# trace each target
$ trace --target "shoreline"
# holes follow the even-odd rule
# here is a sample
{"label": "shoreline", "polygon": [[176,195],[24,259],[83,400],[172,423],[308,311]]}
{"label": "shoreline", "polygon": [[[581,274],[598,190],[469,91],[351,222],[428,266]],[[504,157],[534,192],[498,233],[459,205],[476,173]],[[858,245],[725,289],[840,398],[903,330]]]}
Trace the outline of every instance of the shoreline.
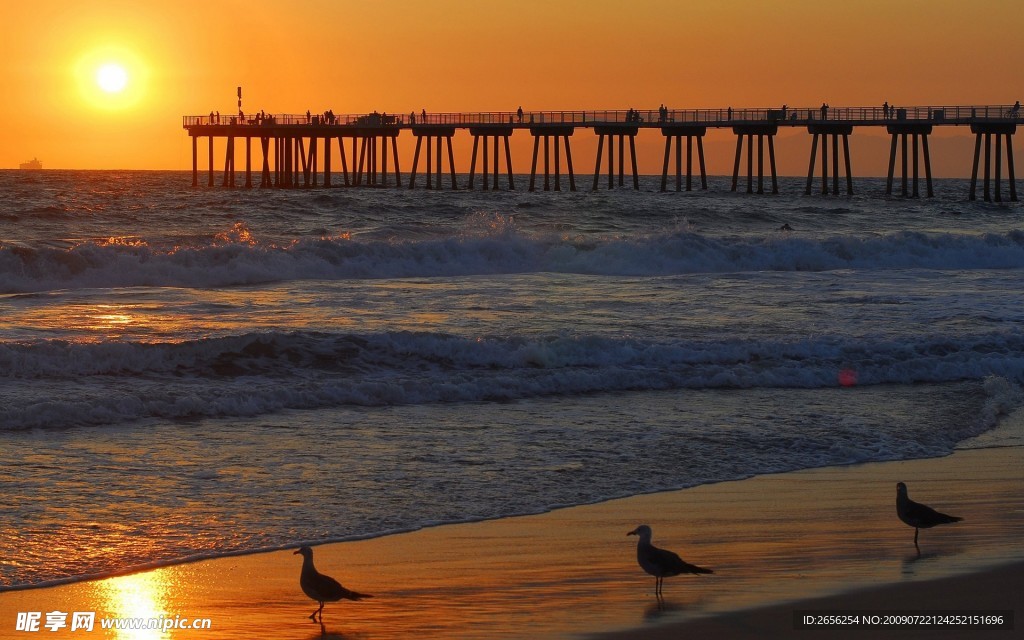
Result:
{"label": "shoreline", "polygon": [[257,556],[294,550],[301,546],[319,547],[349,544],[372,540],[380,540],[432,530],[437,528],[454,527],[506,520],[543,516],[564,510],[590,507],[639,498],[673,494],[715,485],[742,482],[756,478],[832,469],[854,468],[866,464],[881,464],[927,460],[940,460],[955,454],[958,449],[943,456],[895,461],[881,461],[855,462],[756,475],[737,479],[717,481],[691,487],[656,490],[646,493],[600,499],[595,501],[565,506],[553,506],[540,511],[425,524],[419,526],[379,533],[340,539],[307,540],[271,547],[205,554],[168,560],[159,560],[125,569],[49,580],[34,584],[0,585],[0,598],[6,593],[49,589],[130,576],[136,574],[204,562],[214,562],[238,557]]}
{"label": "shoreline", "polygon": [[[1024,562],[1024,446],[993,446],[991,431],[977,448],[958,449],[947,457],[818,468],[636,496],[530,515],[435,526],[387,536],[321,545],[314,549],[317,568],[352,589],[374,595],[373,600],[327,604],[324,612],[327,637],[603,637],[673,637],[699,629],[714,630],[710,637],[750,637],[792,633],[792,612],[825,595],[842,608],[873,608],[870,594],[884,591],[883,602],[931,590],[923,585],[938,581],[952,603],[995,601],[1000,594],[1024,593],[1005,581]],[[278,638],[321,638],[320,627],[306,618],[316,607],[297,587],[300,562],[290,549],[187,562],[111,578],[0,592],[0,630],[14,631],[17,613],[29,611],[93,611],[100,617],[150,615],[211,619],[212,630],[172,630],[172,638],[230,638],[271,634]],[[654,544],[678,552],[683,559],[715,570],[715,575],[670,577],[665,583],[665,605],[659,607],[653,593],[654,580],[635,565],[635,538],[624,535],[642,522],[654,527]],[[920,532],[921,556],[914,553],[912,529],[895,519],[895,482],[907,481],[911,497],[966,521]],[[1022,431],[1024,411],[1004,419],[996,430]],[[79,632],[43,630],[47,635],[76,637]]]}

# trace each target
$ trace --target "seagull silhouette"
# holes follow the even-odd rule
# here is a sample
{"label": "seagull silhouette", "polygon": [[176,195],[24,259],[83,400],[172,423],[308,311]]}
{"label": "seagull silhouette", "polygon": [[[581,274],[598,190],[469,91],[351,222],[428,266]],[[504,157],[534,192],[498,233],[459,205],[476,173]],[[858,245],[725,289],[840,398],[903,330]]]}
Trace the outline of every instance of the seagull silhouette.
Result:
{"label": "seagull silhouette", "polygon": [[300,586],[305,594],[319,603],[319,609],[309,616],[311,620],[316,621],[319,614],[319,620],[322,624],[322,612],[325,602],[334,602],[342,599],[357,600],[373,597],[373,595],[363,594],[346,589],[334,579],[318,572],[313,564],[313,550],[307,546],[303,546],[293,553],[303,555],[303,563],[300,578]]}
{"label": "seagull silhouette", "polygon": [[637,535],[639,538],[637,546],[637,561],[641,568],[647,573],[656,577],[656,597],[661,598],[664,578],[686,573],[695,574],[712,574],[712,570],[690,564],[682,560],[676,553],[655,547],[651,542],[652,530],[648,525],[641,525],[626,535]]}
{"label": "seagull silhouette", "polygon": [[898,482],[897,487],[896,509],[899,519],[908,525],[915,528],[915,536],[914,540],[915,548],[920,552],[918,544],[919,528],[930,528],[942,524],[954,523],[964,519],[960,517],[950,516],[936,511],[928,506],[915,502],[909,498],[906,483]]}

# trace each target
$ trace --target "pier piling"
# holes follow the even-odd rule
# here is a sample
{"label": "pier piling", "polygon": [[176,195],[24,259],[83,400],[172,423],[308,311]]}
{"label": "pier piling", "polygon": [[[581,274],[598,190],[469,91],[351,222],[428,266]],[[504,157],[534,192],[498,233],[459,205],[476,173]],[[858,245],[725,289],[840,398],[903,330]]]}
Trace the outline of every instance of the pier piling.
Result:
{"label": "pier piling", "polygon": [[992,124],[988,123],[977,123],[971,125],[971,130],[976,136],[974,157],[969,195],[969,200],[975,200],[982,138],[984,137],[984,171],[983,180],[984,198],[986,202],[992,201],[992,192],[990,188],[990,176],[993,136],[995,136],[995,157],[994,198],[995,202],[1002,202],[1001,174],[1002,170],[1002,145],[1005,137],[1010,201],[1017,201],[1013,156],[1012,137],[1016,129],[1016,125],[1011,123]]}
{"label": "pier piling", "polygon": [[665,147],[661,187],[661,191],[666,191],[667,187],[669,163],[673,138],[675,142],[675,191],[681,191],[682,185],[682,139],[686,137],[686,191],[692,191],[692,161],[693,139],[696,138],[702,191],[707,189],[707,181],[703,143],[703,139],[708,128],[704,126],[667,126],[660,128],[665,140]]}
{"label": "pier piling", "polygon": [[764,137],[768,138],[769,163],[772,181],[772,194],[778,194],[777,170],[774,149],[774,137],[777,133],[778,126],[774,124],[768,125],[758,124],[733,125],[733,131],[737,138],[736,153],[732,181],[731,191],[737,191],[743,142],[743,136],[747,137],[747,193],[753,193],[753,148],[754,136],[757,136],[758,194],[764,194]]}
{"label": "pier piling", "polygon": [[[561,145],[564,141],[567,176],[569,181],[570,191],[576,191],[576,187],[571,153],[570,138],[574,132],[574,127],[557,125],[540,125],[530,127],[530,132],[534,139],[529,187],[529,191],[535,191],[536,184],[538,152],[543,141],[544,155],[543,161],[544,181],[543,190],[547,191],[551,190],[551,172],[553,167],[554,175],[554,191],[561,191]],[[554,155],[552,164],[552,145]],[[511,172],[509,177],[511,189]]]}
{"label": "pier piling", "polygon": [[624,186],[624,172],[625,160],[624,155],[625,139],[628,138],[632,166],[633,186],[634,190],[639,190],[639,178],[637,166],[635,146],[635,138],[639,129],[637,125],[608,125],[594,127],[595,132],[599,137],[599,142],[595,167],[594,181],[592,190],[596,191],[600,180],[602,153],[605,139],[607,139],[608,175],[608,190],[613,189],[615,185],[614,138],[618,137],[619,156],[618,173],[618,183],[620,187]]}
{"label": "pier piling", "polygon": [[469,131],[473,138],[473,146],[469,178],[467,188],[474,189],[478,152],[482,140],[482,188],[485,192],[488,188],[490,175],[488,161],[490,156],[488,152],[489,140],[493,146],[493,190],[499,190],[499,160],[500,144],[504,142],[506,169],[509,190],[514,190],[514,184],[509,139],[513,132],[512,127],[504,126],[500,127],[471,127]]}
{"label": "pier piling", "polygon": [[434,179],[433,165],[432,161],[435,157],[432,153],[433,143],[436,139],[436,189],[442,189],[442,145],[447,143],[449,166],[452,190],[458,190],[452,145],[452,138],[455,133],[455,127],[441,127],[433,125],[428,125],[420,127],[412,127],[412,133],[417,138],[412,168],[409,179],[409,189],[415,188],[416,175],[423,139],[427,140],[425,154],[426,162],[426,189],[434,189]]}
{"label": "pier piling", "polygon": [[[925,168],[927,197],[934,197],[928,141],[928,136],[932,131],[932,125],[921,123],[904,123],[888,125],[887,130],[891,137],[889,168],[887,178],[886,195],[892,196],[895,163],[898,141],[901,151],[901,197],[919,197],[919,145],[923,152]],[[913,162],[912,169],[912,195],[908,190],[908,136],[911,136]]]}
{"label": "pier piling", "polygon": [[833,123],[821,123],[808,126],[808,131],[812,136],[812,143],[809,166],[805,191],[805,195],[811,195],[812,191],[814,167],[818,144],[820,139],[822,153],[821,172],[822,182],[821,191],[822,195],[829,195],[828,180],[828,141],[831,136],[832,156],[832,195],[839,195],[839,139],[841,135],[845,165],[846,189],[847,195],[853,195],[852,173],[851,169],[848,137],[852,134],[853,126]]}

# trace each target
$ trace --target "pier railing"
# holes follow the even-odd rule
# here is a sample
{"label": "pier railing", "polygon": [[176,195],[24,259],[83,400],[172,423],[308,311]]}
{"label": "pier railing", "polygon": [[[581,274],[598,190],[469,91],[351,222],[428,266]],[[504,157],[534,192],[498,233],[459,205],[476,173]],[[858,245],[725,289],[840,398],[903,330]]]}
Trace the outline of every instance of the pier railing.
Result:
{"label": "pier railing", "polygon": [[605,125],[634,125],[644,127],[670,126],[674,124],[686,124],[724,127],[755,123],[800,126],[821,121],[835,121],[853,124],[883,125],[889,122],[925,122],[955,124],[966,124],[979,121],[1018,121],[1020,104],[1010,105],[960,105],[841,107],[792,107],[691,109],[605,110],[443,113],[424,113],[394,114],[380,113],[336,115],[330,112],[322,114],[257,114],[224,115],[215,113],[183,117],[183,127],[211,125],[252,126],[304,125],[366,126],[371,127],[452,126],[461,127],[491,125],[522,127],[546,125],[598,126]]}

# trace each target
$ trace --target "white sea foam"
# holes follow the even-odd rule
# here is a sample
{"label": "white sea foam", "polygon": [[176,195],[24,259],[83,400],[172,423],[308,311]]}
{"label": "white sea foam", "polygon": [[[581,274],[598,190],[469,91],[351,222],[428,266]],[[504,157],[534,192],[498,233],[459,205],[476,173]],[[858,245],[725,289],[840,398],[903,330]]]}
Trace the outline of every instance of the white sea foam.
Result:
{"label": "white sea foam", "polygon": [[824,271],[842,269],[926,269],[955,270],[1024,268],[1024,233],[1016,231],[986,234],[899,232],[862,236],[801,236],[781,233],[759,237],[704,235],[683,230],[655,236],[613,237],[586,240],[502,231],[492,234],[409,241],[341,239],[298,240],[282,245],[232,237],[208,243],[159,250],[142,242],[83,242],[69,248],[0,246],[0,293],[30,292],[69,288],[97,288],[139,286],[212,287],[309,279],[404,278],[550,272],[618,276],[652,276],[753,271]]}
{"label": "white sea foam", "polygon": [[[865,344],[860,340],[827,336],[792,342],[736,340],[725,342],[658,341],[629,338],[575,337],[496,337],[476,339],[444,334],[399,332],[382,334],[264,333],[163,344],[117,342],[83,343],[48,341],[31,344],[0,344],[0,378],[7,388],[0,430],[98,424],[153,418],[251,416],[291,409],[310,409],[348,405],[377,406],[504,400],[608,392],[674,389],[763,388],[832,388],[842,385],[841,370],[853,370],[859,385],[942,383],[998,377],[1024,383],[1024,335],[926,336],[910,342]],[[40,384],[53,390],[42,399],[38,398]]]}

